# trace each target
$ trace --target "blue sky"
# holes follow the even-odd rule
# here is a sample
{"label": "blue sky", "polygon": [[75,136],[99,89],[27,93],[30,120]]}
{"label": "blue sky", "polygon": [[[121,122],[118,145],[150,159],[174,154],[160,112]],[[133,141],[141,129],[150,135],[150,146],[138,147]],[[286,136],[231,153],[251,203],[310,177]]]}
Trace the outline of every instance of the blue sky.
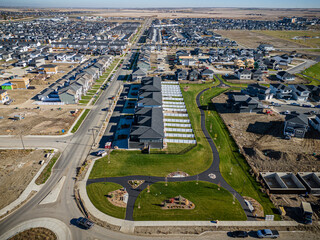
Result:
{"label": "blue sky", "polygon": [[245,0],[0,0],[0,6],[24,7],[79,7],[102,8],[139,8],[162,7],[256,7],[279,8],[320,8],[320,1],[318,0]]}

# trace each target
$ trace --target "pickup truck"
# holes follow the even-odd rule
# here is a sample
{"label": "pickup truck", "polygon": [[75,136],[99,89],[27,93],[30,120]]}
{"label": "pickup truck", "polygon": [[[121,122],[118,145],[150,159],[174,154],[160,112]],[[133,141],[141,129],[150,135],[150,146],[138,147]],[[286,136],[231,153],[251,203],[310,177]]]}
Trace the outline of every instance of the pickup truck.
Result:
{"label": "pickup truck", "polygon": [[279,232],[276,230],[264,229],[262,230],[258,230],[257,233],[258,238],[270,238],[274,239],[279,237]]}

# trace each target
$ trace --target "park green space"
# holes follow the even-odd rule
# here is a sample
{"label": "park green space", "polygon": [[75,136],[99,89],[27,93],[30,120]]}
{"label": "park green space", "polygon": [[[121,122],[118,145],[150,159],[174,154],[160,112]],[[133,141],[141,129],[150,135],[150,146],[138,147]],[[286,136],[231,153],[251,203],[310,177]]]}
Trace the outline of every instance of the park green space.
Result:
{"label": "park green space", "polygon": [[[320,64],[319,62],[317,63],[303,71],[302,73],[310,77],[315,78],[320,80]],[[319,81],[318,84],[316,85],[319,85]]]}
{"label": "park green space", "polygon": [[[236,198],[233,205],[233,198],[232,194],[223,188],[218,189],[218,186],[212,183],[199,181],[197,185],[197,181],[191,181],[189,182],[169,182],[166,187],[164,182],[156,183],[150,186],[150,192],[148,193],[147,189],[143,190],[140,194],[135,203],[133,217],[135,221],[144,220],[213,220],[246,220],[246,216],[239,202],[238,202]],[[180,195],[195,204],[195,209],[168,209],[164,210],[161,208],[162,202],[171,198],[179,196]]]}
{"label": "park green space", "polygon": [[220,159],[220,170],[222,175],[227,182],[232,187],[243,196],[248,196],[255,199],[263,206],[265,214],[274,214],[276,221],[280,219],[274,206],[266,194],[262,193],[260,190],[261,186],[251,175],[249,171],[250,167],[243,155],[239,153],[239,149],[224,123],[214,107],[211,100],[214,97],[220,94],[219,89],[211,89],[206,91],[201,98],[201,105],[204,106],[206,118],[206,127],[214,142],[218,150]]}
{"label": "park green space", "polygon": [[[58,153],[54,153],[56,154],[52,157],[50,161],[35,181],[35,182],[37,185],[44,184],[50,176],[52,171],[52,169],[54,165],[59,158],[61,154],[59,151]],[[53,153],[53,150],[52,150],[47,151]]]}
{"label": "park green space", "polygon": [[115,183],[105,182],[107,183],[93,183],[87,186],[87,193],[90,200],[97,209],[106,214],[117,218],[123,219],[125,218],[125,214],[126,208],[124,208],[118,207],[112,204],[107,198],[108,193],[115,190],[122,188],[124,188],[120,185]]}
{"label": "park green space", "polygon": [[89,109],[85,109],[85,110],[80,117],[77,122],[74,126],[71,131],[73,133],[75,133],[78,129],[88,114],[90,110]]}
{"label": "park green space", "polygon": [[298,36],[302,37],[301,36],[313,37],[320,36],[320,31],[311,30],[307,31],[278,31],[265,30],[261,31],[253,31],[259,33],[282,39],[289,41],[306,46],[314,48],[316,48],[320,47],[320,38],[314,38],[297,40],[291,39],[294,37]]}
{"label": "park green space", "polygon": [[[166,154],[160,153],[144,154],[139,151],[114,150],[110,155],[96,161],[89,177],[90,179],[106,177],[110,177],[134,175],[165,176],[177,170],[186,172],[190,175],[195,175],[208,169],[212,162],[212,153],[209,145],[201,129],[200,116],[200,112],[196,104],[196,95],[203,89],[213,87],[212,81],[211,83],[199,84],[182,84],[181,87],[187,109],[194,133],[197,141],[197,145],[189,151],[183,154],[172,153],[167,150]],[[188,85],[190,87],[186,92],[182,89]],[[171,146],[183,146],[183,144],[168,145]]]}

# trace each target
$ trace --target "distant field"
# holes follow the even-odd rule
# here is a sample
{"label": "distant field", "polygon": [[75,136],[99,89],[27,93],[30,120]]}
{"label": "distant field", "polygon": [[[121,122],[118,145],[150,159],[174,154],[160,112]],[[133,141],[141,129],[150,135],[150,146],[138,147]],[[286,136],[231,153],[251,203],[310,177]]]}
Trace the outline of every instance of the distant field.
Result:
{"label": "distant field", "polygon": [[[254,48],[258,47],[261,43],[265,43],[273,45],[276,48],[297,48],[295,49],[303,48],[307,48],[310,46],[296,42],[293,39],[291,42],[290,37],[285,38],[281,38],[277,35],[274,36],[270,34],[270,35],[266,34],[269,32],[274,32],[283,33],[285,32],[279,31],[260,31],[238,30],[217,30],[216,33],[220,34],[224,37],[234,40],[240,45],[240,47],[250,48]],[[293,37],[296,36],[295,34]]]}
{"label": "distant field", "polygon": [[[320,46],[320,31],[253,31],[255,32],[282,39],[286,40],[309,47],[315,48],[319,48]],[[302,36],[311,37],[316,37],[318,36],[319,38],[311,38],[309,39],[295,40],[291,38],[298,37],[304,37]]]}

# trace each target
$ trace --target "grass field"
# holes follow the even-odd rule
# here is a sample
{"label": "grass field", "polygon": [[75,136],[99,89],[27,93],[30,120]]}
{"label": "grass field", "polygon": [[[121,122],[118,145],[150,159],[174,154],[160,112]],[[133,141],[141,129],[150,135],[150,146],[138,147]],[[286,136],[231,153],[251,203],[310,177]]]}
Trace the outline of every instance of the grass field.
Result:
{"label": "grass field", "polygon": [[184,154],[143,154],[139,151],[123,151],[119,150],[113,151],[110,155],[110,163],[108,163],[108,158],[107,156],[96,161],[94,166],[90,174],[90,179],[106,177],[136,175],[165,176],[170,173],[178,170],[187,172],[190,175],[195,175],[208,169],[212,162],[212,153],[201,129],[200,120],[200,112],[196,104],[196,95],[204,88],[212,87],[213,83],[208,83],[204,84],[192,84],[187,92],[182,89],[189,84],[182,84],[181,86],[189,116],[198,145],[191,150]]}
{"label": "grass field", "polygon": [[86,109],[77,122],[74,126],[72,130],[70,131],[73,133],[75,133],[78,129],[88,114],[90,110],[88,109]]}
{"label": "grass field", "polygon": [[[168,183],[167,187],[164,182],[157,183],[150,186],[150,193],[148,193],[146,189],[142,191],[138,199],[136,200],[134,208],[134,220],[246,220],[245,214],[239,202],[235,199],[235,204],[233,204],[233,195],[221,187],[219,191],[217,185],[211,183],[198,181],[198,186],[195,181],[190,182],[182,182]],[[163,201],[180,195],[195,204],[195,208],[190,210],[175,209],[173,210],[162,210],[161,205]],[[137,207],[140,203],[140,209]]]}
{"label": "grass field", "polygon": [[219,93],[217,89],[213,89],[203,93],[202,104],[204,106],[208,106],[208,111],[206,111],[206,127],[218,149],[220,158],[220,171],[226,181],[237,191],[243,196],[248,196],[257,200],[263,207],[266,214],[275,214],[275,219],[279,220],[280,218],[275,209],[274,206],[267,196],[260,191],[260,184],[256,182],[249,172],[250,168],[242,154],[239,153],[237,145],[229,133],[225,125],[219,115],[214,109],[211,99]]}
{"label": "grass field", "polygon": [[313,37],[320,36],[320,31],[269,31],[265,30],[263,31],[253,31],[260,33],[286,40],[303,45],[314,48],[316,48],[320,47],[320,38],[314,38],[297,40],[291,39],[297,36],[298,37],[304,37],[302,36]]}
{"label": "grass field", "polygon": [[303,71],[302,73],[310,77],[312,77],[320,80],[320,64],[319,62],[314,65]]}
{"label": "grass field", "polygon": [[304,79],[308,81],[308,84],[306,85],[313,85],[317,86],[320,85],[320,81],[318,81],[312,78],[303,76],[302,74],[296,74],[296,76],[297,76]]}
{"label": "grass field", "polygon": [[59,158],[61,154],[60,153],[56,153],[51,159],[50,161],[44,169],[39,176],[35,181],[36,184],[39,185],[45,183],[50,176],[51,174],[52,169],[55,163]]}
{"label": "grass field", "polygon": [[90,200],[94,205],[97,209],[106,214],[117,218],[123,219],[125,218],[125,214],[126,208],[117,207],[110,203],[106,196],[109,192],[122,188],[122,186],[118,184],[112,183],[93,183],[87,186],[87,192]]}

